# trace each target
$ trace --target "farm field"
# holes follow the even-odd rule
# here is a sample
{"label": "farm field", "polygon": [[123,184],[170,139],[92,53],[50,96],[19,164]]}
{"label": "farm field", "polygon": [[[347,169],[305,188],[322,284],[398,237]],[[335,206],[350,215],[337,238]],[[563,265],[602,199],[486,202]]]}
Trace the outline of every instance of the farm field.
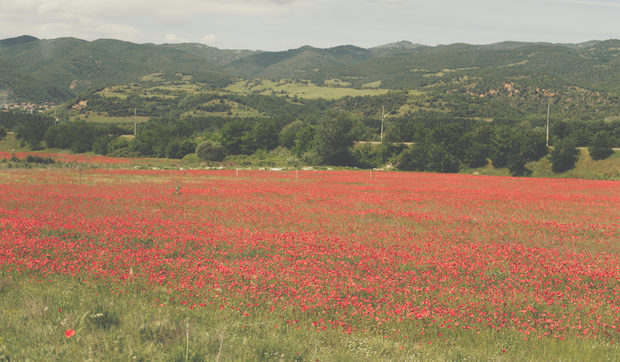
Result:
{"label": "farm field", "polygon": [[112,169],[84,169],[78,182],[77,171],[58,169],[0,169],[0,355],[0,359],[113,360],[443,360],[485,359],[496,360],[617,360],[620,331],[620,181],[541,179],[417,173],[342,171],[171,171]]}
{"label": "farm field", "polygon": [[78,115],[71,117],[70,121],[75,121],[82,120],[90,122],[107,123],[117,123],[133,124],[135,120],[135,122],[139,123],[143,123],[148,121],[148,117],[115,117],[104,114],[90,113],[82,115]]}
{"label": "farm field", "polygon": [[268,80],[239,81],[227,87],[226,90],[238,94],[244,94],[255,93],[271,95],[287,95],[293,97],[312,99],[322,98],[327,99],[338,99],[348,96],[352,97],[361,96],[374,96],[386,94],[389,91],[385,89],[357,89],[345,87],[319,86],[313,84],[284,79],[277,82]]}

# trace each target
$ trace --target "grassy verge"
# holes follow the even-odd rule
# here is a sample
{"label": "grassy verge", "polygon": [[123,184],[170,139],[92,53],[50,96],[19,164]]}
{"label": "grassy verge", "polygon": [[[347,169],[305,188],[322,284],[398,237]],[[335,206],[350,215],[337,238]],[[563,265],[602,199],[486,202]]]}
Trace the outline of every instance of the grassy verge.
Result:
{"label": "grassy verge", "polygon": [[[544,157],[537,161],[528,163],[526,167],[533,171],[531,177],[542,178],[566,178],[589,179],[612,180],[620,180],[620,151],[616,151],[608,159],[595,161],[591,159],[586,148],[580,148],[580,154],[574,169],[561,173],[554,173],[551,168],[551,163],[548,156]],[[509,170],[505,168],[496,169],[491,166],[467,170],[466,173],[494,176],[510,176]]]}
{"label": "grassy verge", "polygon": [[[40,279],[17,273],[0,272],[0,325],[0,359],[11,360],[194,360],[331,360],[348,361],[371,360],[465,360],[469,359],[512,360],[566,360],[613,361],[619,353],[618,347],[596,339],[590,340],[560,341],[550,337],[525,339],[521,333],[496,334],[490,330],[479,333],[456,331],[440,337],[431,331],[421,334],[418,325],[405,326],[400,332],[385,330],[354,331],[351,335],[338,330],[317,331],[302,319],[297,323],[286,322],[304,315],[284,311],[278,318],[269,313],[246,316],[239,312],[213,305],[191,307],[172,302],[166,290],[153,290],[136,283],[120,289],[103,284],[80,281],[76,278],[60,276]],[[68,339],[65,335],[66,330],[74,330],[75,334]]]}

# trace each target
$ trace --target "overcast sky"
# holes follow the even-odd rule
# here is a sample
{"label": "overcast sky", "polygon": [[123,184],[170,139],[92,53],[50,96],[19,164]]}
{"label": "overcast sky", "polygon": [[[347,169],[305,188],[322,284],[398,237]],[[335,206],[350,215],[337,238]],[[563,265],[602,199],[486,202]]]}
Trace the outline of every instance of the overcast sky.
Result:
{"label": "overcast sky", "polygon": [[620,0],[275,0],[0,0],[0,39],[26,34],[46,39],[69,36],[90,40],[101,38],[113,38],[139,43],[166,43],[197,42],[221,48],[238,49],[283,50],[306,45],[325,47],[348,44],[369,47],[403,40],[430,45],[456,43],[485,44],[507,40],[569,43],[620,38]]}

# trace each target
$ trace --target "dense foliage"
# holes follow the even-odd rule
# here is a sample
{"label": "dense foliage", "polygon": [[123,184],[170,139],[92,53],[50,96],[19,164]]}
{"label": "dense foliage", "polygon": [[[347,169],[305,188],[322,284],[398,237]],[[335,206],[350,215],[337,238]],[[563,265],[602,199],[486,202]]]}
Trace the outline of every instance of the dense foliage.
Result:
{"label": "dense foliage", "polygon": [[552,168],[553,172],[559,173],[567,171],[574,168],[576,162],[580,151],[576,148],[574,139],[566,138],[565,139],[559,140],[554,147],[550,155],[550,159],[552,163]]}
{"label": "dense foliage", "polygon": [[[169,95],[161,99],[137,96],[123,98],[102,96],[96,92],[87,97],[86,106],[79,112],[86,115],[104,112],[127,117],[128,123],[105,124],[80,121],[62,121],[57,124],[48,117],[23,113],[0,112],[0,125],[16,132],[23,142],[36,149],[43,146],[70,149],[76,152],[93,151],[102,155],[181,158],[197,152],[197,147],[203,145],[199,158],[206,161],[218,162],[229,156],[268,152],[278,147],[288,149],[297,164],[321,164],[374,168],[392,164],[403,170],[457,172],[462,169],[482,167],[491,162],[495,168],[508,168],[513,176],[522,176],[532,173],[525,165],[547,155],[545,132],[541,122],[484,121],[450,112],[420,110],[402,115],[395,112],[405,101],[401,92],[392,92],[378,97],[347,97],[333,100],[317,99],[296,99],[258,94],[242,95],[207,93]],[[620,121],[555,121],[551,128],[551,146],[570,140],[575,146],[588,147],[593,160],[607,158],[620,143]],[[155,115],[147,122],[138,124],[136,138],[118,138],[133,129],[133,115],[137,109],[149,113],[149,108]],[[384,122],[384,144],[371,144],[366,141],[379,141],[381,122],[376,113],[384,110],[377,105],[386,102],[385,112],[392,114]],[[556,170],[573,168],[574,162],[555,160]],[[239,110],[248,111],[249,117],[239,117]],[[231,113],[225,117],[213,114]],[[371,110],[379,107],[373,115]]]}

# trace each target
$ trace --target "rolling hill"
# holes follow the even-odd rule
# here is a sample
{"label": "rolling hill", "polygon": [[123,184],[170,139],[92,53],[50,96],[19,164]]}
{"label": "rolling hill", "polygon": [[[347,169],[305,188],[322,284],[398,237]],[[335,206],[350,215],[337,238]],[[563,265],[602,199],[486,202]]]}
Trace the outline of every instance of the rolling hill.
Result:
{"label": "rolling hill", "polygon": [[508,42],[484,45],[458,44],[428,46],[402,41],[368,49],[347,45],[324,49],[307,46],[278,52],[220,49],[199,44],[136,44],[117,40],[103,39],[90,42],[72,38],[43,40],[28,36],[0,40],[0,90],[9,100],[46,101],[65,101],[85,92],[112,85],[128,84],[148,74],[189,74],[204,87],[223,88],[234,79],[285,79],[308,80],[315,84],[362,89],[369,85],[386,89],[412,89],[424,92],[476,99],[496,105],[498,109],[508,106],[522,113],[539,112],[550,102],[567,115],[585,111],[591,117],[619,117],[620,73],[620,40],[593,41],[577,44],[563,44]]}
{"label": "rolling hill", "polygon": [[14,99],[33,101],[63,101],[83,92],[113,84],[128,83],[146,74],[161,72],[198,74],[215,70],[217,66],[202,57],[169,47],[147,44],[140,45],[117,40],[103,39],[90,42],[73,38],[62,38],[51,40],[42,40],[25,36],[0,41],[0,87],[10,90]]}

